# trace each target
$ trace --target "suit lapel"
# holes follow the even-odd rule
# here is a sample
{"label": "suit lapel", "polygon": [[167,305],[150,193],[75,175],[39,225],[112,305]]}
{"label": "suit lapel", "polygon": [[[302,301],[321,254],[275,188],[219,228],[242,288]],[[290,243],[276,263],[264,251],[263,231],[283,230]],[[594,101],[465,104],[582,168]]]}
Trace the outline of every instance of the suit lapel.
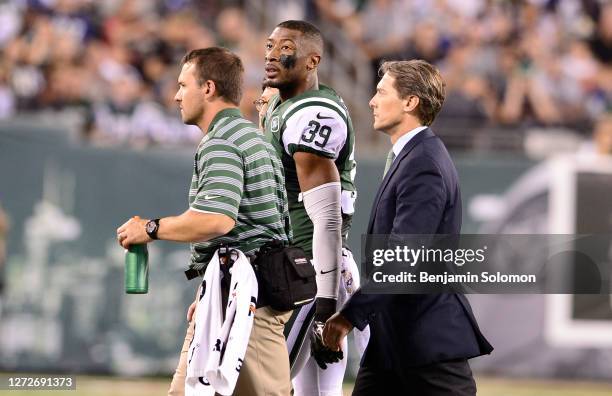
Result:
{"label": "suit lapel", "polygon": [[429,127],[420,132],[409,141],[403,148],[400,153],[394,161],[391,167],[385,176],[379,188],[372,208],[368,226],[367,233],[371,234],[379,202],[382,195],[394,173],[398,168],[401,161],[420,143],[426,138],[435,136]]}

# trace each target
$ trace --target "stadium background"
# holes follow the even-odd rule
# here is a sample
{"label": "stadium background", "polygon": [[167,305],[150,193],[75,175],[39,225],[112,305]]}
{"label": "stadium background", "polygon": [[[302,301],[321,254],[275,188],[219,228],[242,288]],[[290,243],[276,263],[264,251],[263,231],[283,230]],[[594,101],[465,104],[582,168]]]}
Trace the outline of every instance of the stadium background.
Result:
{"label": "stadium background", "polygon": [[[523,1],[467,0],[360,0],[260,1],[118,0],[99,2],[88,0],[13,0],[0,3],[0,280],[0,372],[49,372],[148,378],[135,382],[90,379],[83,382],[90,395],[101,389],[130,389],[130,394],[157,384],[148,394],[163,393],[165,379],[174,367],[186,324],[183,315],[195,288],[181,275],[188,257],[188,247],[162,242],[151,245],[151,290],[147,296],[126,296],[122,290],[123,251],[114,241],[114,228],[132,214],[152,218],[184,211],[194,149],[201,136],[197,128],[183,126],[173,101],[180,58],[188,49],[221,44],[239,53],[246,65],[246,89],[241,109],[255,121],[254,101],[261,90],[264,39],[277,22],[291,18],[311,20],[321,27],[327,43],[320,79],[338,90],[350,106],[356,125],[359,199],[350,244],[357,253],[389,145],[386,138],[372,130],[368,103],[376,80],[375,67],[381,59],[422,58],[439,65],[447,84],[447,100],[434,128],[451,150],[460,174],[464,203],[464,232],[541,233],[611,233],[612,220],[612,6],[609,2],[594,0]],[[610,296],[581,297],[532,295],[473,295],[469,297],[482,328],[496,348],[493,355],[471,361],[482,385],[480,394],[545,394],[550,391],[581,395],[612,394],[612,313]],[[355,374],[357,361],[353,359],[346,382]]]}

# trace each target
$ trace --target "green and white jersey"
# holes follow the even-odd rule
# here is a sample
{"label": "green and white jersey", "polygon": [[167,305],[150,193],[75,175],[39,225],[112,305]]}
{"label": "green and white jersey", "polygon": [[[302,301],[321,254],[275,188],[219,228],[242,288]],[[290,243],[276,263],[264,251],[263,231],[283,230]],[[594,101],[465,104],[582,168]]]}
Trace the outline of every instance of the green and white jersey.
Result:
{"label": "green and white jersey", "polygon": [[236,225],[228,234],[203,242],[192,243],[190,268],[204,269],[220,244],[228,244],[238,248],[247,254],[253,253],[263,244],[272,240],[288,241],[290,236],[289,223],[289,216],[282,164],[273,146],[264,139],[254,124],[242,117],[238,109],[226,109],[219,112],[212,121],[207,133],[199,145],[195,156],[194,169],[189,195],[189,205],[191,210],[208,213],[218,213],[227,215],[236,221]]}
{"label": "green and white jersey", "polygon": [[346,106],[338,94],[327,86],[319,85],[319,89],[307,91],[283,102],[278,95],[270,99],[268,110],[263,121],[266,137],[274,146],[280,155],[285,171],[285,177],[294,244],[301,247],[312,257],[312,245],[313,225],[300,198],[300,189],[293,155],[297,152],[309,152],[334,160],[341,179],[343,224],[342,229],[343,242],[346,242],[354,209],[354,203],[357,195],[354,183],[356,168],[354,157],[354,133],[352,123]]}

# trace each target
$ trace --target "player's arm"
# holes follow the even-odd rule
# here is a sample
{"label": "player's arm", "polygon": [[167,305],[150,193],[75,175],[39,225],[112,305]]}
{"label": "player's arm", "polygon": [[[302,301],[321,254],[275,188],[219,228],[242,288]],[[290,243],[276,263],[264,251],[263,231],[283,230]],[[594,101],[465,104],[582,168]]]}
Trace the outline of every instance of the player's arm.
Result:
{"label": "player's arm", "polygon": [[335,163],[331,160],[318,155],[305,152],[298,152],[294,154],[294,158],[296,165],[297,173],[301,191],[308,191],[319,186],[329,183],[339,183],[340,177]]}
{"label": "player's arm", "polygon": [[324,322],[335,312],[340,274],[341,250],[342,246],[341,233],[342,220],[341,215],[341,194],[340,177],[334,161],[338,156],[346,140],[347,132],[346,122],[337,111],[323,106],[309,106],[287,120],[283,138],[283,143],[287,151],[294,159],[303,202],[307,213],[313,224],[313,263],[316,271],[317,293],[315,320]]}
{"label": "player's arm", "polygon": [[[182,242],[195,242],[209,240],[226,234],[234,228],[243,191],[244,176],[243,171],[243,162],[241,154],[237,147],[232,146],[223,141],[209,140],[205,149],[199,156],[199,175],[196,186],[191,187],[195,190],[195,197],[188,210],[180,215],[161,218],[153,234],[158,239]],[[121,245],[126,248],[131,244],[146,243],[153,241],[150,235],[152,226],[147,234],[147,219],[132,218],[117,229],[117,237]]]}
{"label": "player's arm", "polygon": [[235,224],[235,220],[224,214],[198,212],[188,208],[182,215],[171,217],[167,217],[160,219],[160,225],[158,233],[158,239],[180,242],[193,242],[209,240],[226,234],[234,228]]}
{"label": "player's arm", "polygon": [[317,289],[317,296],[315,320],[325,321],[335,312],[339,280],[339,270],[342,244],[341,237],[341,228],[342,222],[340,205],[341,191],[338,172],[333,160],[309,152],[299,152],[294,154],[294,158],[303,201],[307,212],[313,224],[313,260],[316,272]]}
{"label": "player's arm", "polygon": [[[191,242],[206,241],[226,234],[232,230],[235,224],[234,220],[225,214],[203,213],[189,209],[178,216],[165,217],[160,219],[157,231],[157,239],[180,242]],[[146,225],[149,221],[148,219],[132,218],[117,229],[117,234],[121,244],[124,248],[128,248],[130,244],[148,243],[153,240],[146,232]]]}

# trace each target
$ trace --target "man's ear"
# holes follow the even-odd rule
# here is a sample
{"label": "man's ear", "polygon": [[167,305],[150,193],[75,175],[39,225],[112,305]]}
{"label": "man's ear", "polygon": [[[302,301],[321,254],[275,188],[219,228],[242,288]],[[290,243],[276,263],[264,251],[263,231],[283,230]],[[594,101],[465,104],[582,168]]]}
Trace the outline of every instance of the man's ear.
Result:
{"label": "man's ear", "polygon": [[207,99],[211,98],[215,96],[216,90],[216,86],[214,81],[210,80],[206,80],[204,84],[203,83],[202,88],[204,95],[205,99]]}
{"label": "man's ear", "polygon": [[417,108],[420,102],[420,98],[418,96],[412,95],[408,95],[404,100],[404,112],[408,112],[406,113],[412,112]]}
{"label": "man's ear", "polygon": [[321,56],[316,54],[312,54],[308,57],[308,61],[306,66],[308,70],[313,70],[317,68],[319,63],[320,63],[321,57]]}

